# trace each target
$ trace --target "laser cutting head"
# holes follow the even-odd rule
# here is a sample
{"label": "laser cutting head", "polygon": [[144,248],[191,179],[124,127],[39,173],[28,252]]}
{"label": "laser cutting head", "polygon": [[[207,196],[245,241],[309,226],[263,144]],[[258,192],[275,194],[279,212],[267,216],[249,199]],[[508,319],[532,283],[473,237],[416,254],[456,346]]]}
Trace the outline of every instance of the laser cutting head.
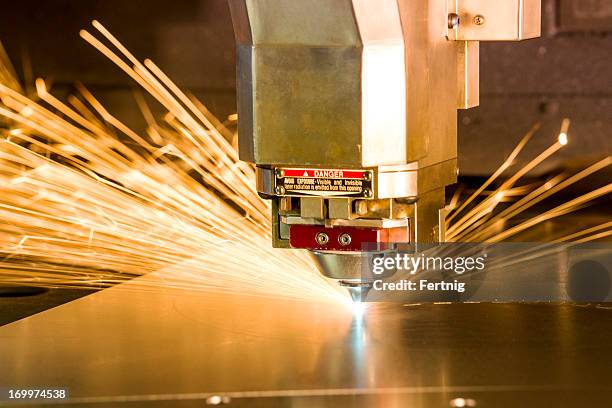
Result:
{"label": "laser cutting head", "polygon": [[240,158],[257,165],[257,189],[262,197],[272,200],[272,233],[274,247],[311,249],[323,274],[346,283],[363,283],[361,255],[392,249],[394,242],[435,242],[444,240],[444,188],[457,180],[457,110],[478,105],[478,40],[517,40],[538,36],[540,28],[540,0],[447,0],[229,0],[237,46],[237,73]]}

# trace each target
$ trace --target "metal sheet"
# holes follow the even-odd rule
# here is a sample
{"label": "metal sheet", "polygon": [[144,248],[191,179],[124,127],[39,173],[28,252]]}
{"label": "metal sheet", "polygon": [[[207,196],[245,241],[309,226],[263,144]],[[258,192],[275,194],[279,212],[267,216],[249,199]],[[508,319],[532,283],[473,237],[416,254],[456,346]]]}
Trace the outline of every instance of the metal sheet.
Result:
{"label": "metal sheet", "polygon": [[336,304],[260,298],[251,296],[161,289],[151,292],[137,290],[138,279],[0,328],[0,385],[50,385],[70,387],[73,405],[104,407],[137,406],[202,406],[209,395],[232,396],[230,406],[377,406],[448,406],[453,398],[475,399],[477,406],[586,406],[606,402],[612,385],[609,374],[612,356],[608,333],[612,332],[612,310],[605,307],[582,307],[566,305],[488,304],[372,305],[361,318]]}

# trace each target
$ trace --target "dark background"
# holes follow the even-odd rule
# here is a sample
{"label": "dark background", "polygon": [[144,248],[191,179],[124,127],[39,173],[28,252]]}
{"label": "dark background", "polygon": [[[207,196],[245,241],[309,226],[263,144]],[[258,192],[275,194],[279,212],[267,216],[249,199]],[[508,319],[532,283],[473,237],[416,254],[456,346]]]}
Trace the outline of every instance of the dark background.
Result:
{"label": "dark background", "polygon": [[[30,82],[37,75],[53,81],[53,91],[61,95],[70,90],[74,81],[82,81],[121,118],[136,127],[142,124],[131,94],[131,80],[78,36],[79,29],[89,27],[92,19],[98,19],[109,29],[140,59],[150,57],[180,85],[195,93],[212,111],[222,118],[235,111],[234,42],[230,16],[226,0],[123,0],[25,0],[10,2],[5,0],[0,15],[0,38],[21,75]],[[459,112],[459,155],[461,172],[465,175],[483,175],[493,170],[509,152],[524,132],[536,121],[543,121],[543,130],[525,153],[524,159],[531,158],[554,140],[562,117],[571,117],[570,143],[543,171],[557,165],[586,163],[610,153],[612,114],[612,0],[543,0],[542,38],[523,42],[481,43],[481,107]],[[24,66],[31,66],[33,73],[28,73]]]}

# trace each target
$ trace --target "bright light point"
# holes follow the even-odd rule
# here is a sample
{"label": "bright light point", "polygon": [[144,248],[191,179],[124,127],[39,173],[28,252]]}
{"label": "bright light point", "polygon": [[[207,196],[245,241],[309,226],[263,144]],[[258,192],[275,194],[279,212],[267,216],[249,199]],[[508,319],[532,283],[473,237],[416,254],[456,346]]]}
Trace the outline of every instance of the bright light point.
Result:
{"label": "bright light point", "polygon": [[477,405],[475,400],[470,398],[455,398],[450,401],[450,406],[455,408],[474,407]]}
{"label": "bright light point", "polygon": [[29,117],[30,116],[34,113],[31,107],[30,106],[26,106],[21,109],[20,114],[25,117]]}
{"label": "bright light point", "polygon": [[568,142],[568,137],[566,133],[563,132],[559,134],[558,141],[561,145],[566,145]]}
{"label": "bright light point", "polygon": [[351,309],[355,317],[361,317],[365,312],[367,305],[363,302],[353,302],[351,305]]}
{"label": "bright light point", "polygon": [[41,78],[37,78],[35,82],[35,84],[36,90],[39,96],[44,95],[47,93],[46,85],[44,80]]}
{"label": "bright light point", "polygon": [[231,401],[229,397],[227,397],[216,395],[214,395],[207,398],[206,399],[206,404],[209,405],[216,405],[227,404]]}
{"label": "bright light point", "polygon": [[9,134],[12,136],[16,136],[22,134],[22,129],[17,128],[9,131]]}
{"label": "bright light point", "polygon": [[496,201],[501,201],[504,197],[505,193],[503,191],[499,191],[501,192],[496,193],[495,198]]}
{"label": "bright light point", "polygon": [[79,149],[72,145],[68,145],[64,144],[63,145],[59,145],[58,148],[60,150],[69,153],[78,154],[80,153]]}
{"label": "bright light point", "polygon": [[52,169],[52,167],[48,164],[43,164],[38,166],[33,170],[38,173],[46,173],[51,171]]}
{"label": "bright light point", "polygon": [[130,181],[140,182],[144,182],[148,180],[147,179],[145,175],[141,172],[137,170],[131,170],[126,173],[125,174],[125,178]]}

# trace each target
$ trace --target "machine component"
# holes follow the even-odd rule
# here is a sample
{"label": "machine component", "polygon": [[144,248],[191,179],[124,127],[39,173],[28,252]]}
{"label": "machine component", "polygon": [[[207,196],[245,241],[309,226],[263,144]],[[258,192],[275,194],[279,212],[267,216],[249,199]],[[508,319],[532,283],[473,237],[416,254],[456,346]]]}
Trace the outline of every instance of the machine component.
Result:
{"label": "machine component", "polygon": [[523,40],[540,36],[541,24],[541,0],[503,0],[494,2],[483,0],[447,0],[449,13],[457,15],[460,23],[452,27],[449,26],[448,38],[452,40],[473,41],[484,41],[488,40],[501,41]]}
{"label": "machine component", "polygon": [[[367,253],[392,249],[394,242],[443,242],[444,187],[457,181],[457,110],[478,105],[478,40],[519,40],[540,35],[540,0],[505,0],[495,3],[483,0],[229,0],[237,45],[239,140],[240,158],[257,165],[257,188],[261,195],[272,200],[273,246],[283,248],[303,248],[315,251],[323,274],[347,282],[362,278],[360,262],[354,260]],[[351,287],[360,289],[368,284],[361,282]],[[328,256],[332,262],[320,261]],[[338,262],[344,256],[348,262]]]}

